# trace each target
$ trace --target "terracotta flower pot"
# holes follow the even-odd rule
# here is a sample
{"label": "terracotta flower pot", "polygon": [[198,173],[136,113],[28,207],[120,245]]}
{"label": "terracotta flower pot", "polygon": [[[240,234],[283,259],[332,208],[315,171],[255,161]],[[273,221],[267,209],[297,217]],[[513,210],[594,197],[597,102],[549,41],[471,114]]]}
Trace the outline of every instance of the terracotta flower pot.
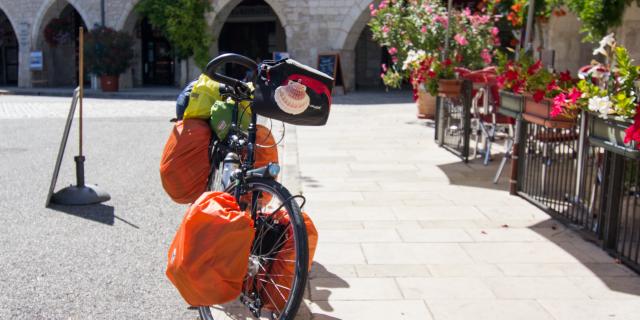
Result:
{"label": "terracotta flower pot", "polygon": [[637,149],[637,144],[633,141],[628,144],[624,144],[625,130],[634,123],[631,119],[624,119],[614,116],[610,116],[605,119],[596,114],[589,114],[589,140],[592,145],[598,146],[603,148],[606,150],[631,158],[636,159],[640,158],[640,150]]}
{"label": "terracotta flower pot", "polygon": [[462,80],[456,79],[439,79],[438,82],[438,92],[439,96],[448,97],[455,97],[460,96],[462,87]]}
{"label": "terracotta flower pot", "polygon": [[418,111],[417,116],[420,119],[435,119],[436,103],[436,98],[422,88],[418,88],[418,98],[416,102],[417,107]]}
{"label": "terracotta flower pot", "polygon": [[551,99],[545,97],[542,101],[536,102],[530,94],[525,94],[525,101],[523,114],[523,118],[528,122],[544,126],[550,128],[569,128],[574,127],[576,122],[575,119],[569,118],[563,115],[556,117],[551,116],[552,106],[553,103]]}
{"label": "terracotta flower pot", "polygon": [[103,92],[117,92],[119,88],[119,76],[112,76],[104,75],[100,77],[100,79],[101,87]]}

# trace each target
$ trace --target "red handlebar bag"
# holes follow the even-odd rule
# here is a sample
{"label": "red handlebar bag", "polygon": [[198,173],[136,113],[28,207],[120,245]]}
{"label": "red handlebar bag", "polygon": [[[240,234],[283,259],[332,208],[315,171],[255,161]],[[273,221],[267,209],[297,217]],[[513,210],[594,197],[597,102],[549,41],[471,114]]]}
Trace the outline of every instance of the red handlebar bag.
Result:
{"label": "red handlebar bag", "polygon": [[[257,276],[263,278],[258,281],[260,288],[259,292],[265,308],[274,311],[283,310],[285,304],[289,295],[295,273],[295,264],[291,261],[295,261],[294,239],[292,229],[288,227],[287,232],[287,239],[282,247],[275,256],[273,262],[270,266],[269,276],[257,274]],[[304,223],[306,227],[308,238],[308,248],[309,254],[308,269],[310,271],[318,241],[318,232],[314,224],[310,218],[306,213],[302,213]],[[281,224],[287,225],[290,222],[288,214],[281,214],[277,213]]]}
{"label": "red handlebar bag", "polygon": [[211,136],[211,130],[207,121],[196,119],[189,119],[182,121],[178,121],[174,126],[164,148],[160,165],[160,172],[162,184],[164,189],[167,193],[175,202],[183,204],[192,203],[205,191],[210,171],[209,151],[209,147]]}
{"label": "red handlebar bag", "polygon": [[234,300],[241,293],[243,281],[247,272],[249,255],[255,232],[252,220],[248,214],[240,210],[233,196],[220,192],[206,192],[192,204],[182,222],[169,249],[166,275],[190,306],[208,306],[225,303]]}

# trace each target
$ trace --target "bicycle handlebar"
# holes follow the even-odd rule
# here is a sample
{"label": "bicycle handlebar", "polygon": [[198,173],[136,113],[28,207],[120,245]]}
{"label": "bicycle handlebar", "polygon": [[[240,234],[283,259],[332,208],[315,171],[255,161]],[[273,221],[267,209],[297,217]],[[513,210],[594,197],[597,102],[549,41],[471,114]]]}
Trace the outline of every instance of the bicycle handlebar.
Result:
{"label": "bicycle handlebar", "polygon": [[223,84],[229,85],[234,88],[240,88],[238,87],[246,88],[246,85],[243,81],[215,72],[221,66],[230,63],[241,65],[253,71],[253,81],[257,76],[257,72],[258,66],[256,62],[249,58],[238,54],[228,53],[219,56],[210,61],[205,68],[205,74],[212,79]]}

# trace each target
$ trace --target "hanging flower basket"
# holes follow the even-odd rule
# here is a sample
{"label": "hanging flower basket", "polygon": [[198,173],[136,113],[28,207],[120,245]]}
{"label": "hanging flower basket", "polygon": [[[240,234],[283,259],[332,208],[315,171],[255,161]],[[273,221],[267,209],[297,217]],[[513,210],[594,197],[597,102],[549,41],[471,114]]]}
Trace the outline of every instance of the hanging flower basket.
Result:
{"label": "hanging flower basket", "polygon": [[521,117],[524,107],[524,96],[520,94],[515,93],[508,91],[500,90],[500,106],[498,109],[498,113],[507,116],[515,118]]}
{"label": "hanging flower basket", "polygon": [[544,126],[548,128],[569,128],[574,127],[576,123],[575,119],[569,118],[563,115],[555,117],[551,116],[553,102],[550,98],[545,98],[538,102],[537,103],[530,94],[524,94],[525,101],[524,105],[523,118],[528,122]]}
{"label": "hanging flower basket", "polygon": [[456,79],[439,79],[438,82],[438,95],[444,97],[455,97],[460,96],[462,88],[462,80]]}
{"label": "hanging flower basket", "polygon": [[605,118],[593,113],[589,113],[589,140],[591,144],[605,149],[605,150],[631,158],[636,159],[640,159],[640,151],[636,142],[632,141],[628,143],[624,143],[625,132],[633,123],[633,120],[615,116],[610,116]]}

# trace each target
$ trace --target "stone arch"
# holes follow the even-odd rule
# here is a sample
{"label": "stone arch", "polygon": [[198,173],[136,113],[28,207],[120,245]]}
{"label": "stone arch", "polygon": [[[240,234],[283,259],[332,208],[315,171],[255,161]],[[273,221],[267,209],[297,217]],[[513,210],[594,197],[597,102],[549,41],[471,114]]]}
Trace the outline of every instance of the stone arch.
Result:
{"label": "stone arch", "polygon": [[[12,14],[10,14],[10,12],[1,1],[0,3],[0,12],[4,14],[9,22],[11,26],[16,37],[17,39],[18,33],[18,26],[14,20],[13,19]],[[18,43],[19,46],[22,44]]]}
{"label": "stone arch", "polygon": [[81,17],[86,27],[90,27],[99,21],[92,21],[89,15],[81,4],[83,0],[46,0],[40,7],[36,15],[34,20],[34,24],[31,32],[32,46],[38,47],[42,45],[42,32],[45,26],[48,21],[44,21],[50,12],[53,6],[57,4],[58,5],[66,3],[72,6],[78,13]]}
{"label": "stone arch", "polygon": [[135,5],[141,0],[131,0],[127,2],[124,8],[123,13],[120,17],[119,21],[114,25],[114,30],[122,30],[128,28],[132,20],[135,22],[138,18],[138,14],[135,11]]}
{"label": "stone arch", "polygon": [[[342,32],[335,39],[333,46],[336,50],[345,50],[350,51],[354,50],[358,39],[370,19],[369,5],[372,1],[362,1],[357,5],[352,7],[345,16],[345,18],[340,28]],[[377,0],[372,2],[376,5],[381,1]]]}
{"label": "stone arch", "polygon": [[[214,12],[209,27],[212,32],[214,42],[212,45],[211,51],[214,55],[218,53],[218,40],[223,27],[233,9],[237,7],[243,0],[223,0],[215,1],[213,6]],[[284,8],[281,2],[277,0],[264,0],[271,8],[275,14],[284,30],[286,42],[288,45],[291,34],[289,25],[284,12]]]}
{"label": "stone arch", "polygon": [[6,11],[2,8],[0,8],[0,85],[16,85],[19,83],[20,71],[20,45],[15,26]]}

